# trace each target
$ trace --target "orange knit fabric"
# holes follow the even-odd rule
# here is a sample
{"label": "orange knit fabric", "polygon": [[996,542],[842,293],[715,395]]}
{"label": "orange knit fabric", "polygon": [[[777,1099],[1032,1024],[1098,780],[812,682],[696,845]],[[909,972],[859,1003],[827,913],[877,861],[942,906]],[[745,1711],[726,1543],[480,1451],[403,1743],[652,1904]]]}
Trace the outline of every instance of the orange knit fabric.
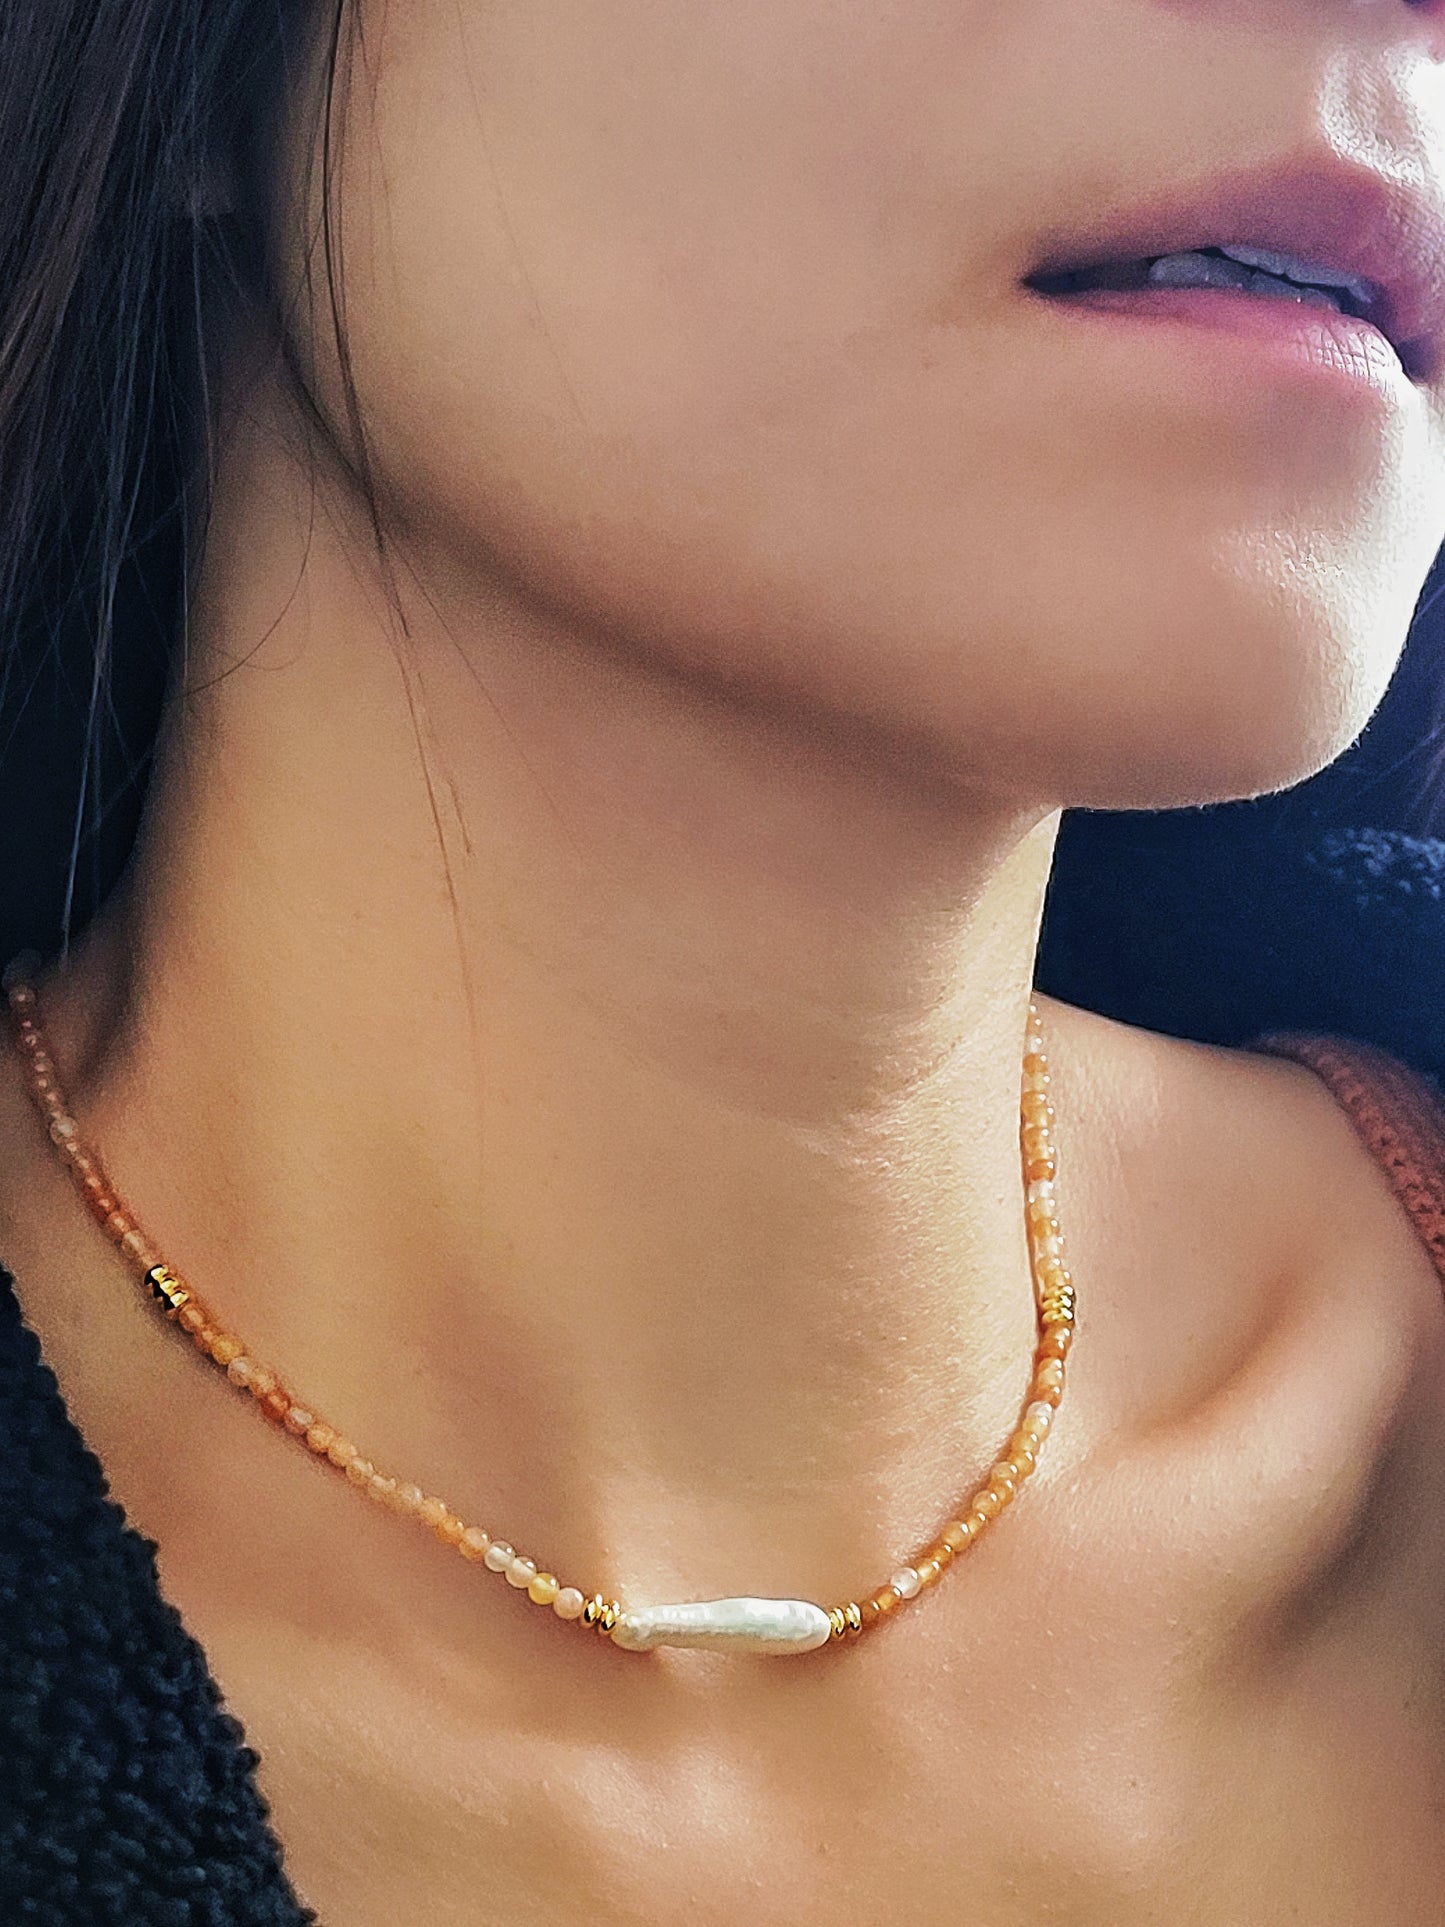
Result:
{"label": "orange knit fabric", "polygon": [[1445,1284],[1445,1097],[1431,1080],[1378,1047],[1332,1035],[1283,1031],[1267,1033],[1251,1041],[1250,1050],[1293,1058],[1317,1073],[1349,1116],[1360,1138],[1383,1168]]}

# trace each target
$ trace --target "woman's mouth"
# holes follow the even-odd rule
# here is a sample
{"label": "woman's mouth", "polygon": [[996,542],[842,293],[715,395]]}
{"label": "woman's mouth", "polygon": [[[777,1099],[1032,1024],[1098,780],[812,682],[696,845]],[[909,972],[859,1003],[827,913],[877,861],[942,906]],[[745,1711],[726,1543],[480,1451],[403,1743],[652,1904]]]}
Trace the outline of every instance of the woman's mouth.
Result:
{"label": "woman's mouth", "polygon": [[[1257,358],[1266,348],[1283,349],[1288,358],[1395,394],[1408,370],[1384,329],[1379,289],[1360,277],[1253,246],[1212,245],[1153,256],[1096,261],[1035,271],[1022,284],[1057,312],[1121,322],[1180,323],[1253,341]],[[1257,361],[1261,375],[1275,355]]]}
{"label": "woman's mouth", "polygon": [[1039,293],[1062,296],[1105,288],[1128,292],[1157,287],[1222,289],[1305,305],[1322,306],[1370,320],[1376,297],[1372,285],[1356,277],[1254,247],[1211,246],[1133,260],[1107,261],[1030,276],[1025,283]]}

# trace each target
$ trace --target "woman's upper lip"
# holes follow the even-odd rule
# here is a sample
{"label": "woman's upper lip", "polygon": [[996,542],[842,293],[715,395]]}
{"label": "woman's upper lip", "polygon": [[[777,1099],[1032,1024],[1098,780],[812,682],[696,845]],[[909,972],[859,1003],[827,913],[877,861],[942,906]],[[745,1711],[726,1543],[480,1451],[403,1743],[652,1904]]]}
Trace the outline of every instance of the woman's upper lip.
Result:
{"label": "woman's upper lip", "polygon": [[1316,146],[1250,170],[1239,170],[1157,195],[1050,240],[1047,252],[1028,271],[1032,275],[1112,261],[1135,260],[1189,249],[1236,244],[1266,248],[1366,279],[1379,291],[1368,315],[1395,347],[1408,374],[1425,384],[1445,376],[1445,177],[1421,155],[1396,155],[1390,173],[1370,161]]}

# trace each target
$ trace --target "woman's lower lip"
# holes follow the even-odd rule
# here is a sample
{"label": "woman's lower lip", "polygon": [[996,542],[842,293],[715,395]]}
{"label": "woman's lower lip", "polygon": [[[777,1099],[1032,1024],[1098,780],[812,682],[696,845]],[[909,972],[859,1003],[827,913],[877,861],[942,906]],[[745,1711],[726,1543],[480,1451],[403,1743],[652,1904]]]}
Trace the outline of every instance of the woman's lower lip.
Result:
{"label": "woman's lower lip", "polygon": [[1393,345],[1372,323],[1330,308],[1228,289],[1159,287],[1136,290],[1094,289],[1063,296],[1033,296],[1061,317],[1070,316],[1086,324],[1234,337],[1243,352],[1234,359],[1253,358],[1262,376],[1282,362],[1397,398],[1412,384]]}

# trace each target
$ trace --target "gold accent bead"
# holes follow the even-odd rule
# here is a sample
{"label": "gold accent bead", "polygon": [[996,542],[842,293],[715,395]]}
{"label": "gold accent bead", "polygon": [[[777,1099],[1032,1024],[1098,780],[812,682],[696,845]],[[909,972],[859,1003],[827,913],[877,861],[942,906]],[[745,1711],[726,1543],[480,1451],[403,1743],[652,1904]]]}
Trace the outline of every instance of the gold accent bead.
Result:
{"label": "gold accent bead", "polygon": [[156,1298],[165,1309],[167,1316],[174,1317],[191,1300],[191,1293],[165,1264],[156,1264],[145,1273],[146,1280]]}
{"label": "gold accent bead", "polygon": [[847,1630],[847,1623],[843,1607],[835,1606],[828,1609],[828,1617],[830,1624],[832,1639],[838,1640],[843,1638]]}
{"label": "gold accent bead", "polygon": [[604,1636],[610,1635],[621,1615],[622,1608],[619,1601],[606,1599],[602,1594],[596,1593],[585,1602],[581,1616],[583,1624],[595,1629]]}
{"label": "gold accent bead", "polygon": [[855,1637],[863,1631],[863,1621],[861,1607],[857,1601],[849,1601],[843,1608],[843,1612],[848,1634]]}

